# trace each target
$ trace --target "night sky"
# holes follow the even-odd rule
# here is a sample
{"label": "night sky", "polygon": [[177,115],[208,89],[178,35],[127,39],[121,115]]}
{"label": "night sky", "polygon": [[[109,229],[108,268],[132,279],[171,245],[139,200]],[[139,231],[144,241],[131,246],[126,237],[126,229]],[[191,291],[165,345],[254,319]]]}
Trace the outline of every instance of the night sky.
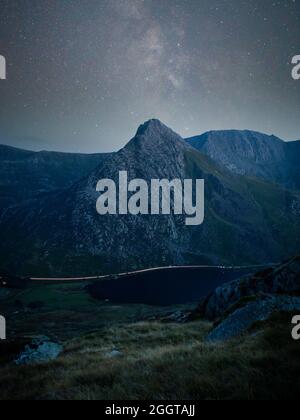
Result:
{"label": "night sky", "polygon": [[0,80],[0,142],[25,148],[69,151],[96,152],[118,150],[133,136],[138,125],[150,118],[158,118],[185,137],[216,129],[251,129],[277,135],[287,140],[300,139],[300,81],[294,81],[291,76],[291,58],[300,54],[300,0],[51,0],[0,0],[0,54],[5,56],[7,61],[7,81]]}

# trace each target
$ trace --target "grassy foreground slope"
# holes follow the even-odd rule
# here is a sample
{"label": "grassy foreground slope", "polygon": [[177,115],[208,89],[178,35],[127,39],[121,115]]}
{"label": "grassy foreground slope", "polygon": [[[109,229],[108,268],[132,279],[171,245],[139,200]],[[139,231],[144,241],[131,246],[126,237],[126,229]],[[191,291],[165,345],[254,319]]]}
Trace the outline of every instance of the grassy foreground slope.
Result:
{"label": "grassy foreground slope", "polygon": [[[11,364],[0,366],[0,399],[195,399],[297,399],[300,391],[300,372],[299,343],[291,340],[291,314],[278,314],[264,324],[257,325],[252,334],[236,340],[221,344],[207,344],[204,339],[211,327],[209,323],[201,321],[192,322],[187,324],[169,324],[154,322],[129,323],[125,325],[114,325],[100,329],[97,333],[88,334],[65,343],[64,352],[56,361],[35,366],[17,367]],[[111,356],[114,349],[120,351],[116,357]]]}

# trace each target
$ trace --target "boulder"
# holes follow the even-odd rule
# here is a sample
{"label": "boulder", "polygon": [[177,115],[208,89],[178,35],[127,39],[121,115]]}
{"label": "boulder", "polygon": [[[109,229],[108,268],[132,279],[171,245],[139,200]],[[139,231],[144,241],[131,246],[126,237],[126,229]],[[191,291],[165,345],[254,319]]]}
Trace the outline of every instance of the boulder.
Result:
{"label": "boulder", "polygon": [[32,364],[36,364],[45,362],[56,359],[63,350],[63,346],[55,342],[50,341],[47,337],[42,338],[37,338],[33,340],[31,344],[27,345],[23,351],[19,355],[15,361],[15,364],[20,365]]}
{"label": "boulder", "polygon": [[123,356],[123,353],[121,351],[117,349],[113,349],[112,351],[106,354],[107,359],[108,358],[113,358],[111,359],[117,358]]}

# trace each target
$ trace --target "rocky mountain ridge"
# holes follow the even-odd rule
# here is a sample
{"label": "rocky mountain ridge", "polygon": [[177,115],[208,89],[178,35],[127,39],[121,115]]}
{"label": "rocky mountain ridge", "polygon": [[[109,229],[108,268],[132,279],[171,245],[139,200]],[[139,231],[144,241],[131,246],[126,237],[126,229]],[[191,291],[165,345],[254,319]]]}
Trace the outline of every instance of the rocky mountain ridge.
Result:
{"label": "rocky mountain ridge", "polygon": [[252,131],[224,130],[226,131],[212,131],[185,140],[199,151],[210,157],[216,162],[226,167],[234,173],[258,178],[270,182],[274,182],[291,189],[300,189],[300,141],[290,142],[286,142],[273,135],[268,135]]}
{"label": "rocky mountain ridge", "polygon": [[[230,265],[275,262],[297,252],[300,247],[299,229],[300,199],[297,192],[290,192],[276,185],[232,173],[189,145],[177,134],[157,120],[151,120],[139,127],[136,136],[120,151],[108,157],[87,176],[68,188],[32,198],[7,210],[0,219],[0,227],[5,241],[0,245],[1,269],[16,272],[23,275],[80,275],[129,271],[156,266],[195,264]],[[188,227],[184,224],[185,217],[178,215],[99,216],[96,211],[96,202],[99,195],[96,191],[97,182],[101,179],[108,178],[118,182],[118,175],[121,170],[127,171],[130,178],[141,178],[147,181],[151,179],[205,179],[205,220],[202,226]]]}

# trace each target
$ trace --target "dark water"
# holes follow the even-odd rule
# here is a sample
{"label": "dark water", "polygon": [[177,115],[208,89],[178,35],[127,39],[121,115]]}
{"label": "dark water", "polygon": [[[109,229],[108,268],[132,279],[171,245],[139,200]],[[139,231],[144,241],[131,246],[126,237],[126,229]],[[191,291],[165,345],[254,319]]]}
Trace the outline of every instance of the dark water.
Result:
{"label": "dark water", "polygon": [[135,303],[155,305],[168,305],[198,302],[202,297],[206,296],[219,286],[226,282],[233,280],[257,270],[243,269],[202,267],[194,268],[182,267],[178,268],[161,269],[153,271],[131,274],[117,278],[96,282],[88,287],[88,291],[94,298],[102,300],[108,299],[112,302],[119,303]]}

